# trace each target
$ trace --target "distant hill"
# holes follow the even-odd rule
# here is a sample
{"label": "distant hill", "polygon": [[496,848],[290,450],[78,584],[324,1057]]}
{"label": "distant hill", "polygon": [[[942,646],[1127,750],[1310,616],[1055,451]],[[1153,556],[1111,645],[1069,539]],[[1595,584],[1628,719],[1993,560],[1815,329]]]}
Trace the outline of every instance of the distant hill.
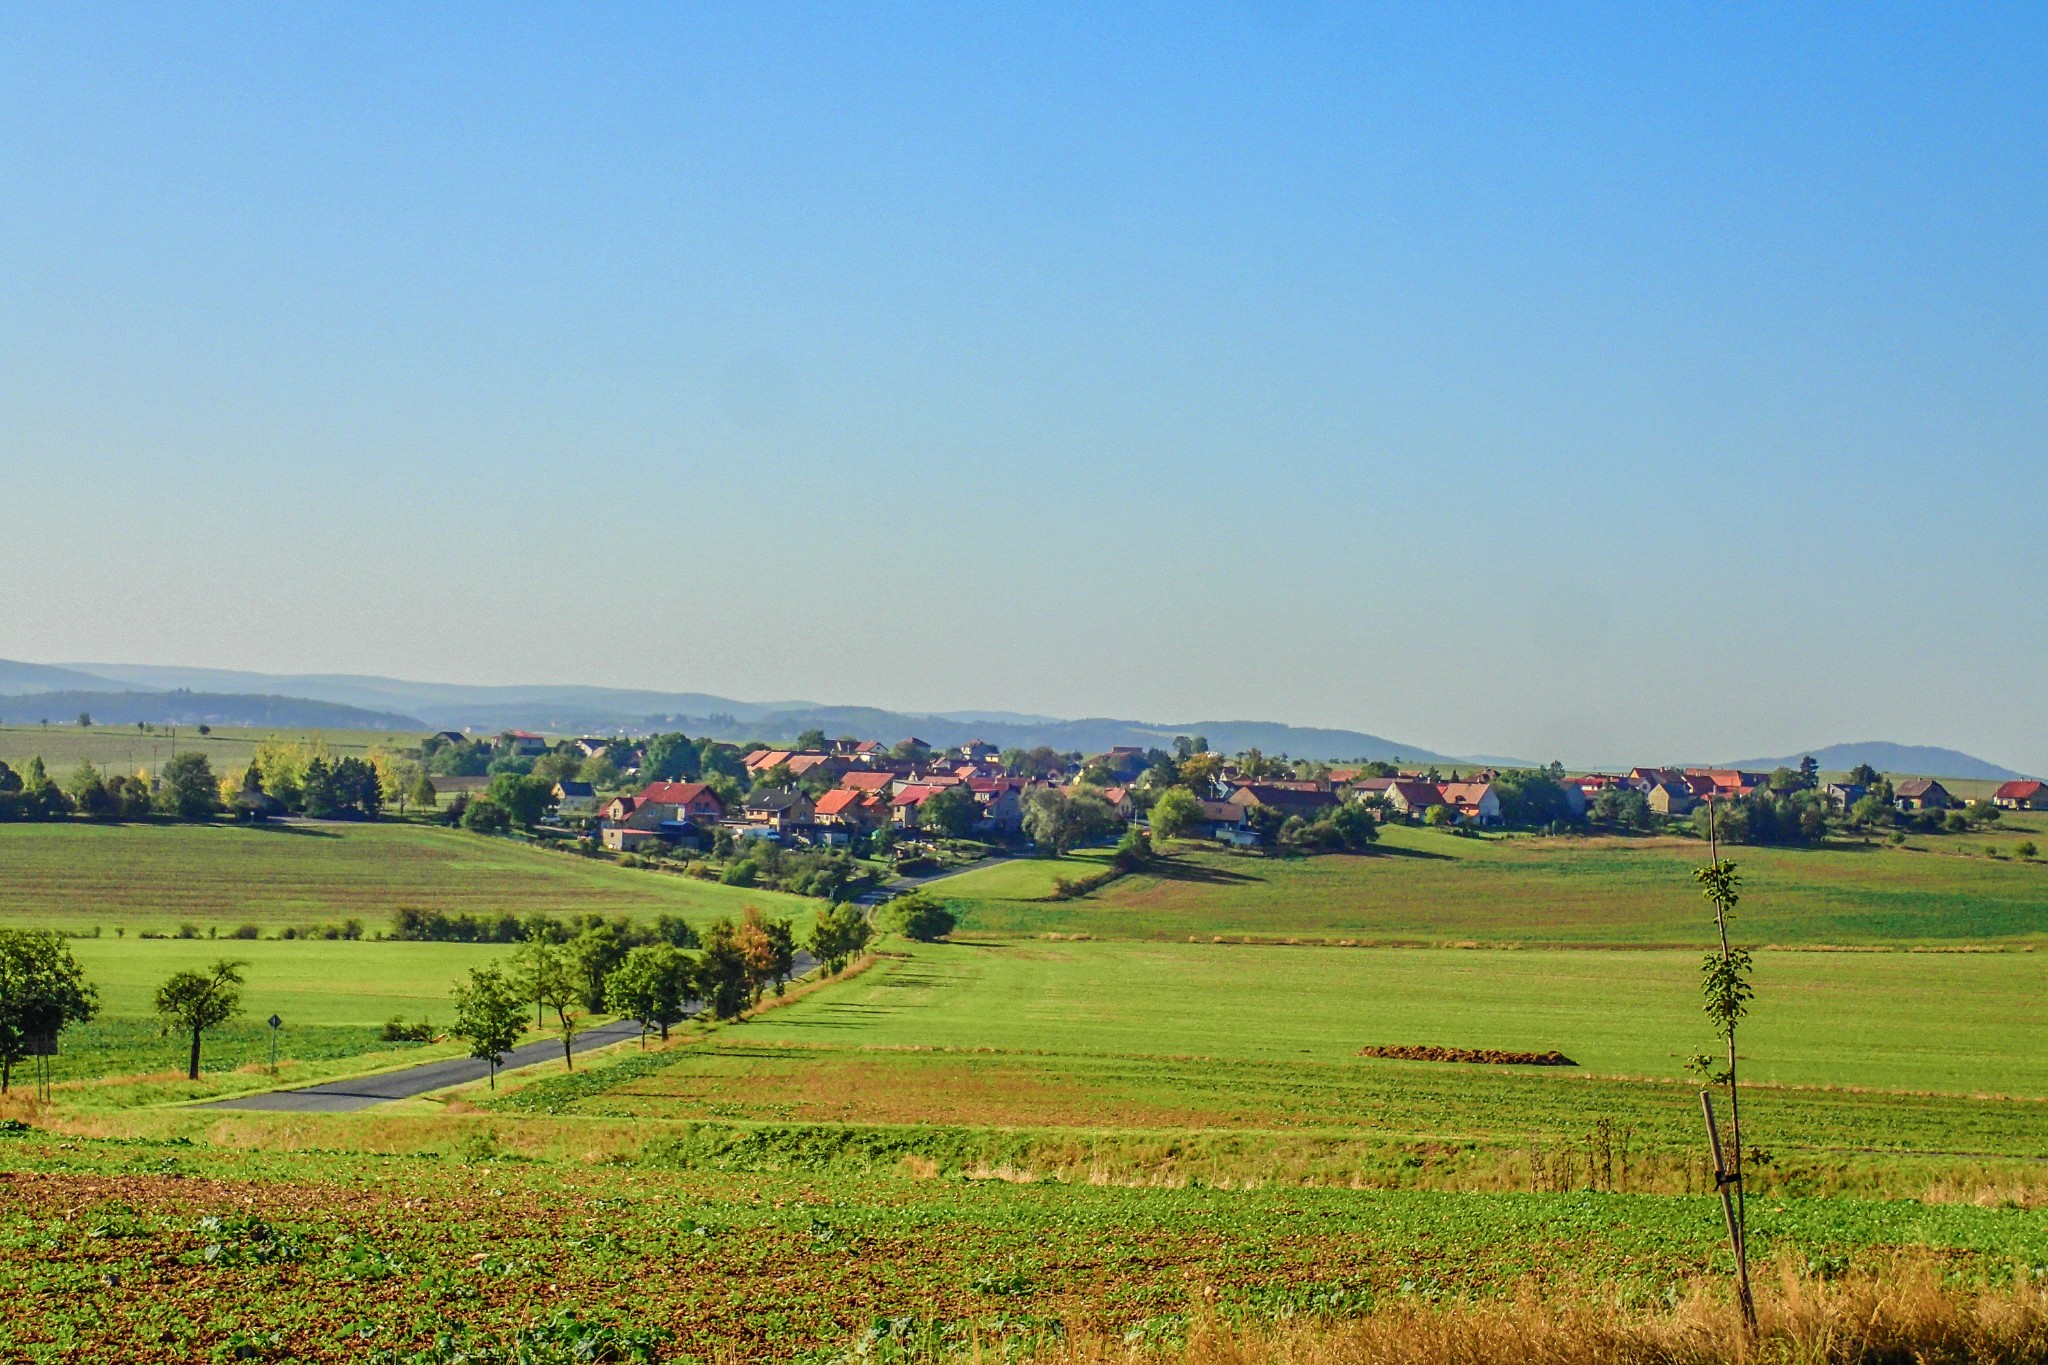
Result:
{"label": "distant hill", "polygon": [[1169,747],[1175,735],[1202,735],[1219,751],[1258,747],[1269,753],[1321,760],[1399,758],[1425,762],[1474,762],[1369,733],[1248,721],[1206,721],[1175,725],[1116,719],[1063,720],[1002,712],[902,713],[875,708],[831,706],[809,701],[749,702],[707,694],[561,685],[475,686],[413,682],[367,675],[293,675],[85,662],[64,667],[137,687],[300,696],[344,705],[402,712],[434,728],[468,729],[484,733],[519,727],[550,733],[607,733],[672,728],[728,740],[788,740],[809,728],[892,741],[913,735],[942,746],[979,738],[1004,748],[1044,746],[1095,753],[1117,745]]}
{"label": "distant hill", "polygon": [[119,690],[119,684],[109,678],[64,667],[0,660],[0,696],[69,690]]}
{"label": "distant hill", "polygon": [[1809,752],[1823,771],[1842,772],[1866,764],[1879,772],[1972,780],[2009,781],[2025,775],[1962,752],[1942,747],[1903,745],[1878,740],[1829,746],[1783,757],[1750,759],[1727,765],[1752,770],[1768,770],[1779,766],[1796,767]]}
{"label": "distant hill", "polygon": [[98,725],[166,724],[417,732],[430,728],[413,716],[294,697],[178,691],[155,692],[63,690],[0,697],[0,723],[35,724],[44,721],[71,725],[80,713],[88,713]]}

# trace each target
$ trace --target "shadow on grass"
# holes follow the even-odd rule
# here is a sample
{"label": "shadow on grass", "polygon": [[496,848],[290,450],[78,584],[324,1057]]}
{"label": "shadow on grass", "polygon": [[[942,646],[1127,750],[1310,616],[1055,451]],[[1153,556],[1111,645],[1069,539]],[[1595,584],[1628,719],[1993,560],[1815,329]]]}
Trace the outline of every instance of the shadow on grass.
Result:
{"label": "shadow on grass", "polygon": [[1455,855],[1421,849],[1386,846],[1374,846],[1366,856],[1402,858],[1415,860],[1458,861]]}
{"label": "shadow on grass", "polygon": [[1140,869],[1138,875],[1149,875],[1164,881],[1175,881],[1219,885],[1237,885],[1263,882],[1265,877],[1236,872],[1225,869],[1167,859],[1154,861]]}
{"label": "shadow on grass", "polygon": [[328,839],[336,839],[342,837],[338,830],[302,824],[266,821],[261,823],[245,824],[238,827],[266,833]]}

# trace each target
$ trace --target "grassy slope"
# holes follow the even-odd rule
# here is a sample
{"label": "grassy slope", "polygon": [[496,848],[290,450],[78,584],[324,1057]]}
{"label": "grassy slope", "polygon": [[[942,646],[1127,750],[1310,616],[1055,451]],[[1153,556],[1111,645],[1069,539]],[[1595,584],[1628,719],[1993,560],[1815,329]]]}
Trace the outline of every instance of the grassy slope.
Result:
{"label": "grassy slope", "polygon": [[168,931],[183,922],[229,926],[250,922],[269,927],[358,919],[372,932],[383,929],[400,906],[477,913],[679,914],[700,923],[756,903],[774,915],[808,913],[817,903],[766,891],[744,891],[698,880],[633,870],[438,827],[401,824],[278,827],[254,830],[229,826],[65,824],[0,826],[0,923],[62,927],[88,934],[94,925]]}
{"label": "grassy slope", "polygon": [[[1701,942],[1701,904],[1690,876],[1706,849],[1691,839],[1471,839],[1395,826],[1374,855],[1278,859],[1188,847],[1159,874],[1132,876],[1082,900],[1057,903],[1032,900],[1050,888],[1052,865],[1014,864],[940,884],[971,930],[1017,933],[1063,932],[1122,937],[1182,937],[1195,934],[1322,937],[1414,943],[1473,942],[1687,944]],[[2043,816],[2028,816],[1995,835],[1917,839],[1905,848],[1737,849],[1733,855],[1744,876],[1743,932],[1751,941],[1795,944],[2048,939],[2048,863],[1984,856],[1987,841],[2008,849],[2027,836],[2048,847]]]}

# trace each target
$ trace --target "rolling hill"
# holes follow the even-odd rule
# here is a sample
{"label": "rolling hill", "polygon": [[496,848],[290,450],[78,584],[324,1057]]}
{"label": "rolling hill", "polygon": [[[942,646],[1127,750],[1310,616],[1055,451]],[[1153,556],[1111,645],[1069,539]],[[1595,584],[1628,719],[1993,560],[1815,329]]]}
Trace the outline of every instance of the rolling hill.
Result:
{"label": "rolling hill", "polygon": [[1784,757],[1749,759],[1728,766],[1764,771],[1780,766],[1795,767],[1809,753],[1825,772],[1845,772],[1865,763],[1880,772],[1973,780],[2008,781],[2025,775],[1954,749],[1931,746],[1908,745],[1879,741],[1831,745]]}
{"label": "rolling hill", "polygon": [[0,723],[30,725],[45,721],[70,724],[83,712],[100,725],[166,724],[349,730],[417,731],[429,728],[412,716],[295,697],[179,691],[159,692],[67,690],[0,696]]}

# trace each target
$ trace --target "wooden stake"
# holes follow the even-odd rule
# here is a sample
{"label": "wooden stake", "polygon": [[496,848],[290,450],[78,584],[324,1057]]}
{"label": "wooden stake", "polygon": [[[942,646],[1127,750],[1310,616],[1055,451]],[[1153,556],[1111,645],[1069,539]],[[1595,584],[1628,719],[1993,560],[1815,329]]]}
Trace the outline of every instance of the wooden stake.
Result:
{"label": "wooden stake", "polygon": [[1730,1174],[1725,1163],[1710,1091],[1702,1089],[1700,1095],[1711,1152],[1716,1186],[1724,1210],[1724,1221],[1729,1238],[1735,1269],[1739,1302],[1747,1328],[1753,1336],[1757,1328],[1756,1315],[1747,1274],[1745,1237],[1730,1190],[1741,1183],[1740,1173]]}

